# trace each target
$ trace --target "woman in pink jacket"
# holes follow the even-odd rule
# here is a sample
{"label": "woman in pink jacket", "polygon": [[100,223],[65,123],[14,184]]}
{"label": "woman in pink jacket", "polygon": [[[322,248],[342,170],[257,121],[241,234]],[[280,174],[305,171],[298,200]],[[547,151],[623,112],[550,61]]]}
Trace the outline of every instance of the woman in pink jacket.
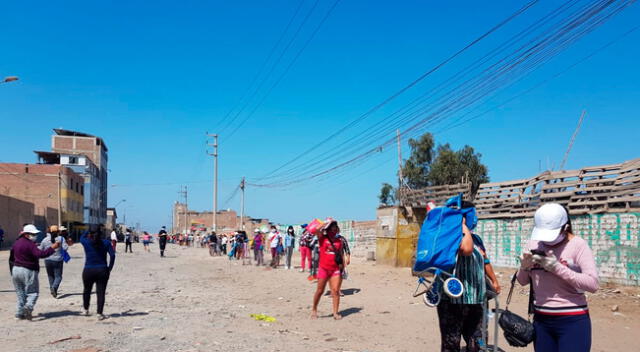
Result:
{"label": "woman in pink jacket", "polygon": [[591,325],[585,291],[594,292],[599,289],[599,279],[593,254],[586,242],[574,234],[566,208],[558,204],[550,203],[542,206],[535,213],[535,225],[529,245],[530,253],[525,252],[521,258],[521,266],[517,275],[518,282],[522,285],[532,284],[534,293],[534,324],[536,335],[534,343],[535,351],[554,352],[590,352],[591,342]]}

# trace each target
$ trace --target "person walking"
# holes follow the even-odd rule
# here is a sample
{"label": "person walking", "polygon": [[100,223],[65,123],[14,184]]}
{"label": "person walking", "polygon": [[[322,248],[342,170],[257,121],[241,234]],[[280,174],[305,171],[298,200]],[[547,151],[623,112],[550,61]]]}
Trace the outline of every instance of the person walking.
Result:
{"label": "person walking", "polygon": [[222,234],[224,235],[221,235],[221,242],[220,240],[221,246],[221,250],[224,255],[227,255],[227,248],[228,238],[226,234]]}
{"label": "person walking", "polygon": [[320,299],[324,293],[327,283],[329,283],[333,306],[333,319],[338,320],[343,319],[339,313],[340,291],[343,271],[349,263],[345,262],[343,243],[338,235],[340,231],[337,221],[329,218],[318,234],[319,251],[320,257],[317,277],[318,279],[317,288],[314,294],[311,318],[316,320],[317,316],[317,310]]}
{"label": "person walking", "polygon": [[162,227],[158,234],[158,240],[160,251],[160,256],[164,258],[164,252],[166,248],[167,241],[167,237],[168,235],[166,231],[166,227],[162,225]]}
{"label": "person walking", "polygon": [[314,236],[306,230],[307,224],[302,225],[303,230],[299,242],[299,248],[301,259],[301,267],[300,272],[304,272],[306,268],[307,262],[310,272],[312,267],[311,258],[311,248]]}
{"label": "person walking", "polygon": [[44,250],[39,249],[35,242],[40,232],[33,224],[28,224],[23,227],[22,232],[10,250],[9,262],[14,286],[17,297],[17,301],[15,318],[20,321],[21,319],[32,320],[32,314],[39,296],[39,282],[38,278],[39,268],[39,259],[48,257],[54,253],[60,246],[60,242],[55,242],[48,248]]}
{"label": "person walking", "polygon": [[[89,311],[91,293],[94,285],[96,286],[97,302],[97,315],[99,320],[105,319],[103,312],[105,301],[106,289],[110,274],[114,266],[116,253],[111,244],[108,240],[102,238],[102,228],[93,225],[90,232],[83,234],[80,241],[84,249],[85,255],[85,265],[82,273],[83,287],[83,314],[88,317]],[[109,256],[109,262],[107,265],[107,253]]]}
{"label": "person walking", "polygon": [[116,247],[118,239],[117,236],[117,234],[115,230],[116,229],[112,230],[110,236],[111,244],[113,248],[114,251],[116,251]]}
{"label": "person walking", "polygon": [[146,231],[144,231],[143,234],[143,245],[144,249],[146,252],[150,252],[149,246],[151,239],[151,235]]}
{"label": "person walking", "polygon": [[319,263],[319,246],[318,237],[312,234],[312,240],[310,246],[311,257],[311,261],[310,274],[307,279],[311,281],[317,280],[318,269]]}
{"label": "person walking", "polygon": [[264,234],[258,229],[254,229],[255,235],[253,241],[253,243],[254,257],[256,261],[256,266],[260,266],[264,265]]}
{"label": "person walking", "polygon": [[271,225],[271,233],[269,237],[270,245],[271,257],[271,261],[270,266],[273,268],[277,268],[280,264],[280,257],[282,246],[282,235],[277,229],[275,225]]}
{"label": "person walking", "polygon": [[534,227],[529,244],[530,253],[524,252],[521,257],[521,265],[517,273],[517,280],[522,285],[533,284],[534,299],[533,303],[535,335],[534,348],[536,352],[590,352],[592,337],[592,331],[587,300],[584,291],[595,293],[599,288],[599,278],[593,254],[586,241],[574,234],[567,209],[560,204],[549,203],[541,206],[534,215]]}
{"label": "person walking", "polygon": [[45,259],[45,266],[48,278],[51,295],[56,299],[58,295],[58,290],[62,280],[64,261],[62,251],[68,250],[68,245],[63,236],[60,235],[62,231],[67,230],[62,225],[59,230],[57,225],[50,225],[49,232],[40,244],[39,249],[44,251],[48,248],[52,247],[53,243],[59,242],[62,245],[56,249],[54,253]]}
{"label": "person walking", "polygon": [[132,248],[133,236],[131,230],[132,229],[127,229],[125,233],[125,238],[124,236],[125,242],[125,252],[126,254],[127,250],[131,253],[132,253]]}
{"label": "person walking", "polygon": [[[454,272],[463,285],[463,295],[457,298],[452,298],[445,294],[441,294],[441,300],[437,307],[437,311],[441,338],[441,352],[460,352],[461,339],[465,340],[467,352],[479,352],[484,344],[481,327],[483,316],[483,305],[487,296],[487,276],[496,293],[500,293],[500,287],[491,265],[481,238],[473,233],[467,225],[464,217],[461,226],[462,238],[460,243]],[[475,207],[471,202],[463,202],[462,208]]]}
{"label": "person walking", "polygon": [[285,263],[286,270],[291,270],[291,264],[294,248],[295,250],[295,232],[293,226],[288,226],[287,232],[284,238]]}

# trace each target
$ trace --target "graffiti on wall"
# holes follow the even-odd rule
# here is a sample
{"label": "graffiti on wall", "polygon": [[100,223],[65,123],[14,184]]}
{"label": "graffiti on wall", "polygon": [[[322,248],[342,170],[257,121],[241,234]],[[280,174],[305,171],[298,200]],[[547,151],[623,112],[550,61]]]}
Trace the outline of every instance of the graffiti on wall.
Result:
{"label": "graffiti on wall", "polygon": [[[600,276],[602,281],[630,285],[640,286],[640,231],[639,227],[640,219],[640,213],[609,213],[605,214],[582,215],[571,218],[574,233],[586,240],[594,253]],[[527,244],[533,227],[533,218],[522,218],[520,219],[490,219],[480,220],[477,229],[478,233],[483,239],[493,263],[498,266],[516,268],[519,264],[519,257],[524,249],[528,248]]]}

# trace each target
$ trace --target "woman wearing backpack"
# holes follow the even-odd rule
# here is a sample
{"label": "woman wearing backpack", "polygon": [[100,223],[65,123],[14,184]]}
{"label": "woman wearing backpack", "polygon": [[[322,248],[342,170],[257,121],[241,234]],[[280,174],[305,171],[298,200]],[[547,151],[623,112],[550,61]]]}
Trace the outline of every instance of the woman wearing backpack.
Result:
{"label": "woman wearing backpack", "polygon": [[546,352],[589,352],[591,345],[591,325],[585,291],[593,293],[599,289],[599,279],[593,254],[588,245],[582,238],[574,235],[566,208],[556,203],[542,205],[536,212],[534,218],[535,225],[529,245],[531,253],[525,252],[521,258],[521,265],[517,275],[518,282],[522,285],[532,284],[534,295],[534,320],[535,336],[534,345],[535,351]]}
{"label": "woman wearing backpack", "polygon": [[339,314],[340,290],[342,282],[342,275],[345,268],[349,263],[345,258],[344,253],[343,241],[339,235],[340,230],[337,221],[329,219],[317,235],[319,247],[319,266],[317,276],[318,281],[316,291],[314,295],[311,319],[317,319],[317,308],[320,300],[325,290],[327,283],[329,283],[333,304],[333,316],[335,320],[339,320],[343,317]]}

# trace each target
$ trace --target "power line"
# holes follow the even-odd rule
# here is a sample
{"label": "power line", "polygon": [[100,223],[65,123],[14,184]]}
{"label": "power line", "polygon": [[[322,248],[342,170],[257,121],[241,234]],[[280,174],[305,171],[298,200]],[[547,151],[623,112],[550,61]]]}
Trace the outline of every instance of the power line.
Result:
{"label": "power line", "polygon": [[249,85],[243,94],[238,102],[232,107],[218,124],[220,126],[226,121],[233,111],[237,109],[252,89],[255,83],[259,77],[263,74],[264,70],[276,51],[276,50],[280,45],[288,32],[295,19],[299,13],[305,0],[300,0],[293,14],[285,27],[283,31],[265,59],[257,72],[254,76]]}
{"label": "power line", "polygon": [[536,4],[539,0],[533,0],[517,11],[493,27],[441,62],[424,73],[416,79],[378,104],[371,108],[366,112],[348,124],[289,161],[265,175],[265,177],[269,176],[280,170],[286,166],[302,158],[350,128],[356,125],[401,95],[438,70],[473,46],[487,37]]}
{"label": "power line", "polygon": [[[442,119],[458,109],[464,109],[488,94],[493,92],[506,82],[516,82],[543,64],[573,43],[589,33],[633,2],[622,2],[616,7],[609,7],[612,3],[605,1],[591,3],[564,19],[563,24],[559,29],[555,26],[545,34],[538,35],[515,51],[483,71],[489,76],[478,76],[476,81],[469,80],[461,86],[455,88],[443,96],[453,100],[443,101],[438,110],[419,121],[403,132],[404,138],[409,138],[410,134],[416,134],[425,123]],[[393,139],[379,146],[326,170],[313,170],[304,175],[292,179],[282,178],[278,181],[261,186],[279,187],[315,178],[344,167],[358,161],[375,153],[377,149],[387,147]],[[519,75],[520,79],[511,79],[516,71]],[[418,111],[414,116],[419,116],[424,112]],[[465,88],[462,93],[457,88]],[[512,55],[510,61],[504,60]]]}
{"label": "power line", "polygon": [[234,135],[253,115],[262,105],[265,101],[270,95],[275,88],[282,80],[290,70],[304,51],[314,38],[329,17],[337,6],[340,0],[336,0],[328,11],[316,27],[310,36],[297,53],[292,60],[279,77],[269,88],[262,98],[258,103],[233,131],[228,135],[227,139]]}
{"label": "power line", "polygon": [[254,97],[259,93],[262,88],[274,71],[281,61],[284,56],[291,46],[295,41],[303,28],[311,16],[318,4],[320,0],[316,0],[313,5],[297,28],[293,35],[290,39],[287,44],[280,53],[280,54],[267,73],[260,82],[257,87],[242,107],[233,117],[223,128],[222,131],[223,131],[230,127],[235,121],[249,105]]}

